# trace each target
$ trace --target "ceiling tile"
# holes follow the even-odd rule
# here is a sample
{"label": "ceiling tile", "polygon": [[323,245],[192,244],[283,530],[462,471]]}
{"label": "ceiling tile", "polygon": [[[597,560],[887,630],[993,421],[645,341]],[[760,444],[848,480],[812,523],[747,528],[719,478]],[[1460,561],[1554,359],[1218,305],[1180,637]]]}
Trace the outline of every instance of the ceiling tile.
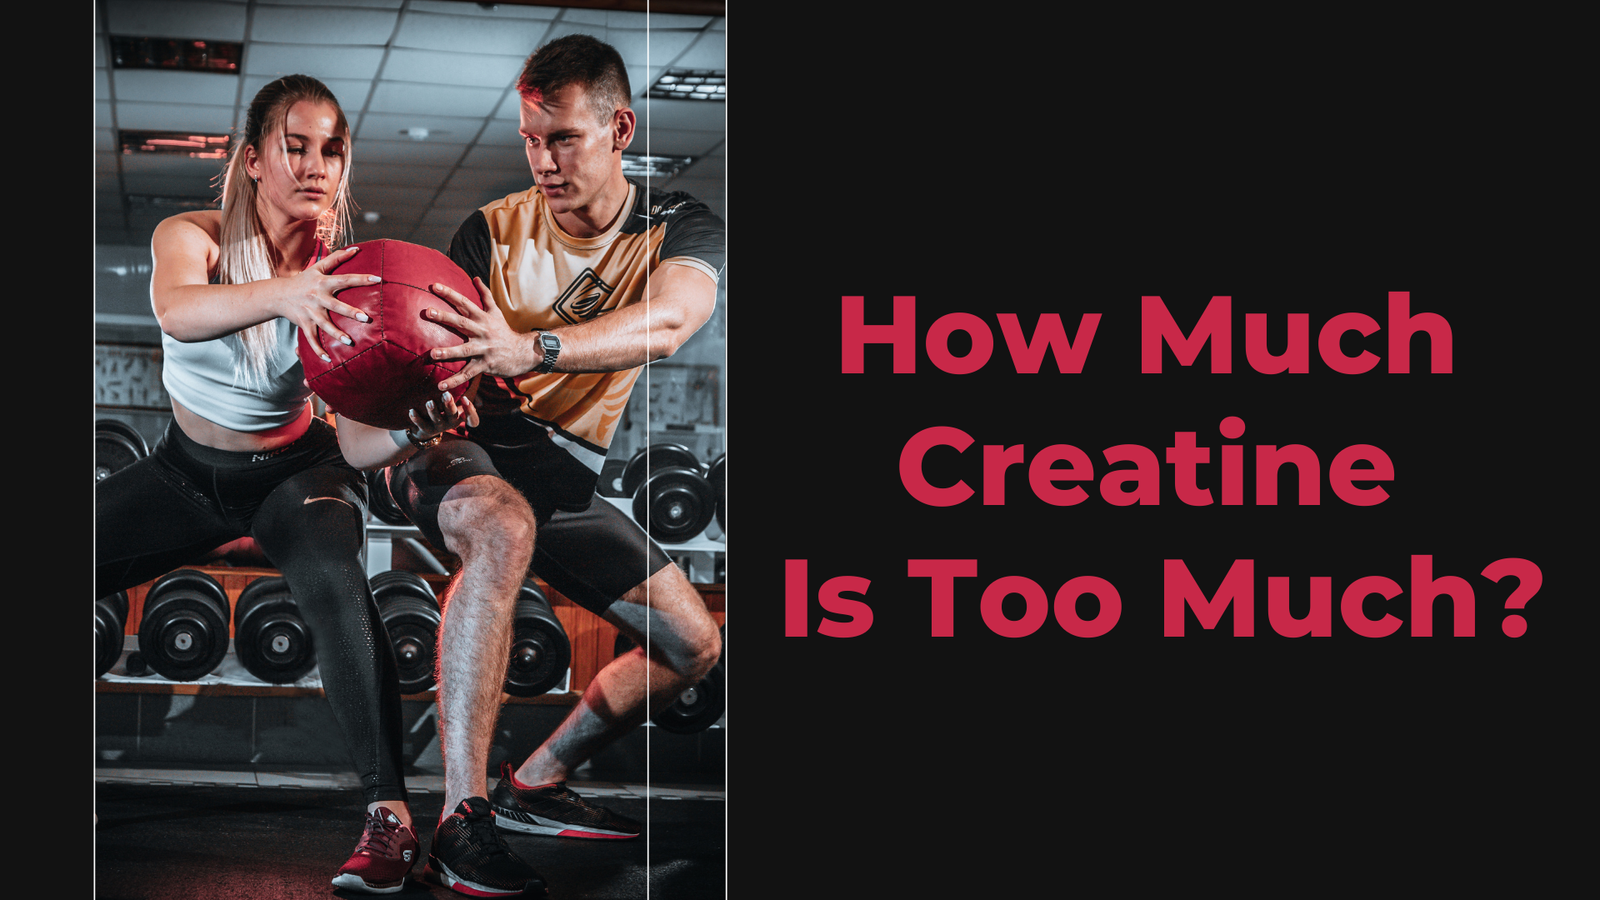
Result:
{"label": "ceiling tile", "polygon": [[510,193],[526,190],[533,186],[531,175],[526,169],[519,171],[500,169],[484,169],[462,168],[452,173],[446,185],[447,190],[485,193],[493,197],[503,196]]}
{"label": "ceiling tile", "polygon": [[426,212],[422,219],[423,223],[438,227],[456,229],[480,207],[468,207],[435,205]]}
{"label": "ceiling tile", "polygon": [[403,209],[415,211],[425,207],[432,202],[435,192],[433,188],[425,186],[363,185],[357,190],[353,187],[353,193],[362,209],[383,212],[388,209],[390,215],[399,215]]}
{"label": "ceiling tile", "polygon": [[725,34],[718,32],[710,32],[699,35],[687,51],[672,64],[684,68],[726,70],[726,47]]}
{"label": "ceiling tile", "polygon": [[458,0],[412,0],[409,9],[421,12],[502,19],[537,19],[548,20],[554,18],[563,11],[553,6],[500,3],[490,4],[491,8],[486,9],[479,3],[466,4]]}
{"label": "ceiling tile", "polygon": [[529,171],[527,158],[520,143],[503,146],[491,146],[480,140],[468,153],[462,161],[462,166],[480,168],[496,168],[511,171]]}
{"label": "ceiling tile", "polygon": [[134,153],[121,155],[121,170],[126,177],[158,176],[177,177],[196,181],[203,184],[220,175],[223,168],[223,161],[214,159],[197,159],[175,154]]}
{"label": "ceiling tile", "polygon": [[446,145],[464,145],[474,139],[483,124],[481,119],[458,118],[423,114],[390,115],[370,113],[363,116],[354,136],[358,141],[370,138],[376,140],[397,140],[404,130],[421,127],[429,130],[428,142]]}
{"label": "ceiling tile", "polygon": [[195,131],[208,134],[228,133],[233,123],[233,108],[229,106],[180,105],[160,103],[118,102],[116,127],[128,129]]}
{"label": "ceiling tile", "polygon": [[398,18],[398,11],[389,9],[356,9],[328,4],[318,4],[316,16],[308,16],[303,8],[257,5],[249,34],[252,41],[317,45],[362,46],[383,46],[393,35]]}
{"label": "ceiling tile", "polygon": [[641,130],[641,134],[627,150],[631,153],[647,153],[665,155],[689,155],[697,158],[706,155],[724,139],[720,132],[694,131],[659,128],[646,130]]}
{"label": "ceiling tile", "polygon": [[403,139],[387,140],[369,138],[354,145],[353,158],[358,171],[368,163],[389,164],[423,167],[433,166],[444,167],[452,166],[462,159],[464,147],[460,144],[445,144],[428,141],[415,141]]}
{"label": "ceiling tile", "polygon": [[397,48],[391,51],[383,70],[383,79],[408,82],[489,87],[505,87],[514,83],[525,57],[511,56],[495,56]]}
{"label": "ceiling tile", "polygon": [[643,127],[673,128],[722,132],[726,130],[726,102],[648,99],[635,105]]}
{"label": "ceiling tile", "polygon": [[112,86],[119,101],[232,106],[236,101],[240,86],[239,76],[212,73],[131,69],[123,69],[113,72]]}
{"label": "ceiling tile", "polygon": [[241,42],[245,36],[247,7],[240,2],[163,2],[159,0],[105,0],[106,17],[105,28],[111,35],[202,39]]}
{"label": "ceiling tile", "polygon": [[417,164],[398,164],[378,162],[362,159],[352,170],[352,187],[364,196],[369,188],[400,187],[415,187],[420,184],[431,185],[442,183],[452,170],[447,166],[428,166]]}
{"label": "ceiling tile", "polygon": [[[404,0],[337,0],[339,6],[356,7],[385,10],[398,10],[404,6]],[[258,5],[265,6],[298,7],[323,7],[328,5],[327,0],[256,0]]]}
{"label": "ceiling tile", "polygon": [[128,194],[170,197],[181,197],[213,199],[217,191],[210,185],[208,177],[159,174],[141,174],[124,172],[122,181]]}
{"label": "ceiling tile", "polygon": [[652,30],[683,29],[701,30],[716,21],[721,21],[721,17],[714,17],[698,15],[650,13],[646,18],[646,26]]}
{"label": "ceiling tile", "polygon": [[432,228],[424,226],[416,229],[409,235],[409,242],[438,250],[442,253],[446,252],[451,238],[455,232],[455,228]]}
{"label": "ceiling tile", "polygon": [[603,10],[571,8],[565,10],[563,18],[566,22],[575,23],[590,27],[611,27],[644,29],[648,27],[647,14],[642,12],[614,12]]}
{"label": "ceiling tile", "polygon": [[525,59],[537,47],[549,28],[549,21],[515,19],[511,20],[458,15],[451,16],[410,13],[403,18],[394,42],[395,47],[479,54],[518,56]]}
{"label": "ceiling tile", "polygon": [[440,116],[473,116],[484,118],[490,116],[506,90],[502,87],[494,88],[408,83],[382,81],[377,86],[367,107],[369,114],[404,114],[417,113]]}
{"label": "ceiling tile", "polygon": [[373,79],[384,59],[384,50],[380,47],[347,47],[331,53],[326,47],[256,43],[248,45],[244,60],[244,69],[247,74],[263,76],[268,80],[288,74],[306,74],[323,80],[336,79]]}

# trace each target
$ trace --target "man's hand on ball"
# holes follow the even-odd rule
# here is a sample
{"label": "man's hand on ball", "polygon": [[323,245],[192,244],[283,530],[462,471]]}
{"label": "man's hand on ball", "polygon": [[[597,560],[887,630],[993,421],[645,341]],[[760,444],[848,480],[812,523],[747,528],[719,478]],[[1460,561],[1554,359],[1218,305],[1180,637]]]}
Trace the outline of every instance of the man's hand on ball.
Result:
{"label": "man's hand on ball", "polygon": [[465,341],[460,345],[432,349],[431,357],[436,360],[467,359],[461,371],[437,385],[441,391],[453,389],[482,374],[513,376],[528,372],[536,362],[536,350],[530,351],[525,336],[512,329],[482,280],[474,277],[474,285],[485,302],[483,308],[446,285],[436,284],[431,286],[433,293],[449,302],[460,314],[455,314],[435,308],[426,310],[427,317],[461,335]]}
{"label": "man's hand on ball", "polygon": [[337,298],[337,292],[354,287],[381,283],[381,276],[364,274],[331,275],[327,273],[351,258],[359,248],[353,245],[331,254],[289,279],[290,287],[282,301],[285,308],[281,315],[296,324],[320,357],[328,359],[321,343],[322,334],[350,346],[353,340],[334,324],[331,313],[366,323],[371,319],[361,310]]}

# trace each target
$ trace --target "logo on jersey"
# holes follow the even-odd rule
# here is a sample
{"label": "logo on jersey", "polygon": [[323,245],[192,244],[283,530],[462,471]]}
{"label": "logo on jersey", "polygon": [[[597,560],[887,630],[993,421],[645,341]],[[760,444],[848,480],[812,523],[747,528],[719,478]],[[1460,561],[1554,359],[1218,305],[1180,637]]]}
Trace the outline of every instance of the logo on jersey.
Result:
{"label": "logo on jersey", "polygon": [[554,304],[554,310],[566,323],[573,324],[593,319],[610,309],[615,288],[607,284],[590,268],[586,268],[573,282]]}

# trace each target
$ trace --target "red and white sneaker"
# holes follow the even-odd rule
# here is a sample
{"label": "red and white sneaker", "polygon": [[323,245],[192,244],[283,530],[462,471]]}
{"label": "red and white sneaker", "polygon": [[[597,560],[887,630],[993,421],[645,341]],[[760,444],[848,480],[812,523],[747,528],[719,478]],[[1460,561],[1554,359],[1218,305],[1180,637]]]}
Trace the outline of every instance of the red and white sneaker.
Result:
{"label": "red and white sneaker", "polygon": [[419,844],[413,830],[404,824],[387,807],[381,807],[367,815],[364,833],[353,854],[332,881],[333,886],[371,893],[393,893],[402,890],[407,875],[417,860]]}
{"label": "red and white sneaker", "polygon": [[643,828],[639,822],[588,802],[562,782],[530,788],[516,781],[511,764],[502,762],[500,781],[493,790],[490,799],[496,813],[496,824],[503,829],[529,834],[592,839],[629,839],[638,837]]}

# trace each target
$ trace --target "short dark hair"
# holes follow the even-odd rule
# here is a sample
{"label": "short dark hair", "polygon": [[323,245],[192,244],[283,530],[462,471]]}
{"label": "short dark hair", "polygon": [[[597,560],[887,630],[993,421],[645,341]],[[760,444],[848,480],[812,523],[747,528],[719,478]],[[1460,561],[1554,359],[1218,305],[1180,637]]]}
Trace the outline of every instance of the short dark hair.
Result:
{"label": "short dark hair", "polygon": [[527,59],[516,85],[518,93],[526,99],[575,85],[584,89],[592,109],[598,118],[608,121],[616,110],[630,107],[631,91],[626,68],[620,55],[614,47],[586,34],[572,34],[550,42],[539,48]]}

